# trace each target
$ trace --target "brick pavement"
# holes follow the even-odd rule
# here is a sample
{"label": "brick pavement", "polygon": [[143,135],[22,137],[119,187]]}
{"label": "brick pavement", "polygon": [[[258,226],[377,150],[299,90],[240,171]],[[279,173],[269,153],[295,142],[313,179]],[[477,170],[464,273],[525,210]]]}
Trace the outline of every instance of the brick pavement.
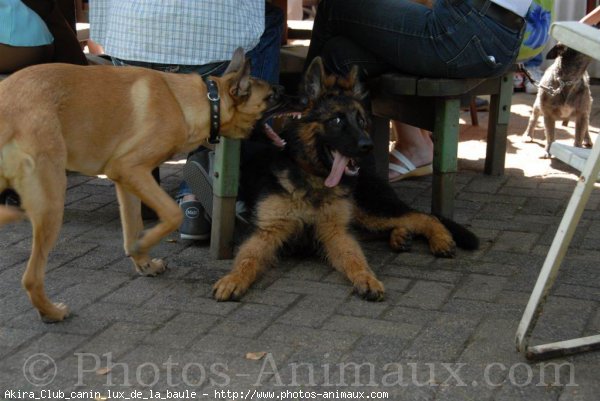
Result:
{"label": "brick pavement", "polygon": [[[391,400],[527,400],[594,401],[600,392],[600,353],[589,353],[552,361],[564,365],[555,372],[554,365],[528,364],[514,349],[516,327],[574,185],[573,172],[559,162],[541,159],[544,147],[519,141],[533,95],[515,94],[505,177],[488,177],[481,174],[485,149],[484,129],[462,125],[456,220],[469,225],[482,239],[482,248],[475,252],[459,251],[456,259],[435,259],[419,241],[409,254],[393,254],[383,242],[362,238],[369,262],[388,290],[384,303],[368,303],[356,298],[343,278],[318,259],[284,259],[252,288],[241,303],[217,303],[210,298],[211,285],[230,268],[230,261],[211,261],[206,243],[181,242],[175,234],[153,251],[168,260],[171,268],[158,278],[139,277],[122,251],[118,209],[112,185],[103,179],[70,175],[64,227],[49,264],[46,282],[52,300],[68,302],[73,316],[62,324],[41,324],[19,283],[31,242],[30,225],[23,223],[0,228],[0,399],[18,395],[6,390],[55,391],[52,395],[65,399],[71,391],[99,391],[100,399],[119,399],[136,391],[148,399],[158,399],[149,391],[196,391],[196,399],[227,399],[228,394],[215,391],[387,391]],[[536,343],[593,334],[600,332],[600,271],[597,264],[600,257],[600,194],[595,191],[587,207],[555,289],[533,338]],[[431,177],[394,184],[401,198],[425,210],[429,209]],[[181,164],[165,164],[162,169],[164,187],[174,194],[181,175]],[[558,129],[557,139],[571,143],[573,125]],[[600,121],[597,105],[592,119],[593,133],[597,133]],[[248,352],[267,352],[260,360],[246,359]],[[52,362],[39,359],[44,353]],[[485,125],[486,112],[479,115]]]}

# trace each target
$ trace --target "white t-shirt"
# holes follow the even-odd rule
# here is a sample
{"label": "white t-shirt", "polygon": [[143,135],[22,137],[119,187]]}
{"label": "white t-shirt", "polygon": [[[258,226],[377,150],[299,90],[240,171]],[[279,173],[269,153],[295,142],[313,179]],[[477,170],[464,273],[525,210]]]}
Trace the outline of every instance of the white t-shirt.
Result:
{"label": "white t-shirt", "polygon": [[530,6],[533,0],[490,0],[494,3],[509,10],[522,17],[525,17]]}

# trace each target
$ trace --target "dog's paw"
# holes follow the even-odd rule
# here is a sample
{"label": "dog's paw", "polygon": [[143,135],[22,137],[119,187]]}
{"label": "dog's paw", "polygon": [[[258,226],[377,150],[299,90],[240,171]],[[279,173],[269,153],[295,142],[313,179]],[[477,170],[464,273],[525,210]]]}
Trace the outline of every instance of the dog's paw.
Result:
{"label": "dog's paw", "polygon": [[412,244],[412,235],[406,230],[402,228],[396,228],[391,231],[390,236],[390,246],[394,251],[399,252],[405,252],[410,251]]}
{"label": "dog's paw", "polygon": [[139,274],[147,276],[155,276],[164,272],[167,268],[167,264],[164,260],[157,258],[152,259],[144,263],[136,264],[136,269]]}
{"label": "dog's paw", "polygon": [[521,137],[522,141],[530,143],[534,141],[534,138],[526,132]]}
{"label": "dog's paw", "polygon": [[434,236],[429,239],[429,244],[430,250],[434,256],[439,257],[447,258],[451,258],[455,256],[456,252],[456,245],[452,237],[449,233],[445,233],[440,235]]}
{"label": "dog's paw", "polygon": [[220,279],[213,287],[213,297],[218,301],[239,301],[248,288],[248,285],[241,275],[229,274]]}
{"label": "dog's paw", "polygon": [[40,316],[41,320],[45,323],[54,323],[62,321],[69,316],[69,311],[67,305],[63,303],[54,303],[52,308],[44,312],[45,313],[40,312]]}
{"label": "dog's paw", "polygon": [[364,299],[368,301],[378,302],[384,300],[385,290],[383,284],[377,279],[372,275],[368,273],[363,273],[359,278],[354,280],[354,289],[357,294]]}

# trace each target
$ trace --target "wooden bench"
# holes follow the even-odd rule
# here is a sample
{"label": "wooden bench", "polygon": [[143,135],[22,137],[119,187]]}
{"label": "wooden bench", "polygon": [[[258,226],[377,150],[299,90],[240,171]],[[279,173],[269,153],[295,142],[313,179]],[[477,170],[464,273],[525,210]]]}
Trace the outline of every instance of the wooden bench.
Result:
{"label": "wooden bench", "polygon": [[378,173],[387,177],[388,163],[389,119],[398,120],[408,124],[432,131],[434,143],[432,202],[431,212],[452,218],[454,207],[455,177],[457,170],[457,161],[460,103],[460,95],[491,95],[485,166],[484,173],[492,175],[502,175],[504,171],[507,132],[513,88],[512,71],[500,77],[484,79],[433,79],[395,73],[385,74],[368,82],[374,116],[372,134],[374,138]]}

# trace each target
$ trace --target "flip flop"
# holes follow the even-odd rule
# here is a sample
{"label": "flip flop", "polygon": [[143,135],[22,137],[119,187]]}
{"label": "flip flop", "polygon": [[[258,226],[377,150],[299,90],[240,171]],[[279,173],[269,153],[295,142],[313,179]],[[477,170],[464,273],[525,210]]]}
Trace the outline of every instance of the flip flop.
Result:
{"label": "flip flop", "polygon": [[400,173],[400,175],[388,179],[390,183],[402,180],[407,178],[423,176],[432,174],[433,172],[432,163],[423,166],[417,167],[405,156],[394,148],[391,152],[392,156],[399,160],[404,166],[389,162],[389,170],[391,170]]}

